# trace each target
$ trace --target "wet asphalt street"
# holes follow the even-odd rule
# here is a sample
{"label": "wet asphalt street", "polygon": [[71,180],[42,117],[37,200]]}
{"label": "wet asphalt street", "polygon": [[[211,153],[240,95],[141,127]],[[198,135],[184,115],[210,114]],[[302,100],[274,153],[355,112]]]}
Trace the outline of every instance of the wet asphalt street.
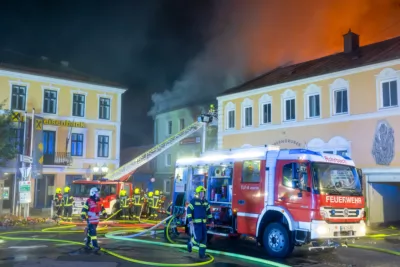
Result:
{"label": "wet asphalt street", "polygon": [[[82,266],[89,267],[94,266],[98,267],[125,266],[146,266],[141,264],[126,261],[107,254],[97,255],[85,252],[81,247],[63,243],[40,241],[12,240],[1,240],[0,247],[0,266],[62,266],[67,267],[72,266],[77,267]],[[399,257],[372,251],[350,248],[340,248],[318,252],[314,251],[310,252],[307,248],[296,249],[290,258],[283,260],[271,259],[265,256],[263,248],[257,247],[252,240],[233,240],[220,238],[215,240],[209,245],[210,249],[232,252],[279,262],[286,265],[297,267],[303,266],[324,267],[375,266],[373,267],[400,266]],[[149,245],[135,242],[130,242],[107,239],[99,236],[100,246],[127,257],[149,262],[159,262],[175,264],[187,264],[199,262],[196,252],[189,253],[185,250],[160,246]],[[206,266],[215,267],[234,267],[269,266],[264,264],[258,264],[225,256],[214,255],[216,261]],[[25,238],[51,238],[83,242],[83,233],[30,233],[23,235],[11,235]],[[154,237],[145,237],[143,239],[163,241],[162,235]]]}

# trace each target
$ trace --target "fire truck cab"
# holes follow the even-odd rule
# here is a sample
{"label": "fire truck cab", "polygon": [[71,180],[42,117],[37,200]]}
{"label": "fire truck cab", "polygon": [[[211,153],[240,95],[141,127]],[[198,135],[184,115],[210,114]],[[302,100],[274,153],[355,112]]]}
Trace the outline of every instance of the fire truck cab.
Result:
{"label": "fire truck cab", "polygon": [[270,145],[262,147],[255,147],[224,151],[207,152],[198,158],[179,159],[176,164],[173,199],[174,203],[173,213],[185,222],[184,206],[193,198],[196,186],[202,185],[207,188],[206,197],[210,204],[215,224],[214,229],[207,229],[210,235],[230,236],[243,234],[254,237],[259,244],[264,246],[269,255],[275,257],[288,257],[296,246],[312,243],[321,247],[320,242],[331,244],[331,240],[342,238],[356,238],[364,236],[366,231],[364,220],[364,201],[359,173],[350,157],[315,152],[305,149],[283,149]]}
{"label": "fire truck cab", "polygon": [[105,179],[100,180],[79,180],[73,181],[71,188],[71,194],[73,195],[75,203],[73,209],[73,215],[80,215],[81,213],[82,207],[88,198],[89,194],[91,188],[96,187],[100,190],[100,198],[99,205],[103,205],[108,215],[110,215],[118,211],[118,199],[120,192],[120,190],[125,189],[130,198],[133,194],[133,188],[132,183],[116,181],[112,181]]}

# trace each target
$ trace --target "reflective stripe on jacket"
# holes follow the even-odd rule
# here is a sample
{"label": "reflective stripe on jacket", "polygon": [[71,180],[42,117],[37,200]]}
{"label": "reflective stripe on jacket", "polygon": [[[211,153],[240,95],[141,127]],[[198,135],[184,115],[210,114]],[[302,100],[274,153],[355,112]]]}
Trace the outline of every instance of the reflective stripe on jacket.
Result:
{"label": "reflective stripe on jacket", "polygon": [[66,192],[63,196],[63,205],[67,207],[68,206],[72,206],[74,204],[74,200],[73,196],[69,196],[68,192],[67,194]]}
{"label": "reflective stripe on jacket", "polygon": [[133,204],[136,206],[141,206],[143,202],[144,198],[139,194],[135,194],[133,198]]}
{"label": "reflective stripe on jacket", "polygon": [[98,224],[100,220],[100,213],[104,214],[102,215],[106,214],[106,211],[102,205],[101,207],[97,204],[96,200],[95,202],[92,198],[89,198],[86,202],[82,209],[81,217],[88,218],[89,223],[92,224]]}
{"label": "reflective stripe on jacket", "polygon": [[188,206],[187,211],[187,217],[189,222],[193,221],[193,223],[205,223],[208,221],[212,220],[212,216],[210,208],[210,206],[207,200],[202,200],[198,198],[193,198]]}

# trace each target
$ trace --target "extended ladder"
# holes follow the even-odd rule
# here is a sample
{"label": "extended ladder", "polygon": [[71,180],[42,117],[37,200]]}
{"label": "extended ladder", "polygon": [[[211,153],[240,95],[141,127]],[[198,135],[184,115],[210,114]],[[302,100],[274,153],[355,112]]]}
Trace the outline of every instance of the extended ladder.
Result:
{"label": "extended ladder", "polygon": [[204,122],[194,122],[194,123],[185,128],[176,134],[167,139],[161,143],[150,149],[114,171],[106,175],[105,178],[111,180],[115,180],[126,181],[134,171],[157,156],[183,139],[188,136],[192,134],[198,130],[203,126]]}

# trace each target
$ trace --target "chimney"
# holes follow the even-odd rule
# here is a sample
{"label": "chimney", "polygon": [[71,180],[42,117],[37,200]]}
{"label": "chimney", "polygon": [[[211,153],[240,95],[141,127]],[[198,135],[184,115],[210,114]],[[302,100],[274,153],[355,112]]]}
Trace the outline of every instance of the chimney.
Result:
{"label": "chimney", "polygon": [[67,61],[61,61],[61,65],[65,67],[68,67],[69,66],[69,62]]}
{"label": "chimney", "polygon": [[351,32],[351,29],[349,29],[349,32],[344,35],[343,34],[344,42],[344,53],[350,53],[355,51],[358,50],[359,46],[359,35],[355,34],[356,33]]}

